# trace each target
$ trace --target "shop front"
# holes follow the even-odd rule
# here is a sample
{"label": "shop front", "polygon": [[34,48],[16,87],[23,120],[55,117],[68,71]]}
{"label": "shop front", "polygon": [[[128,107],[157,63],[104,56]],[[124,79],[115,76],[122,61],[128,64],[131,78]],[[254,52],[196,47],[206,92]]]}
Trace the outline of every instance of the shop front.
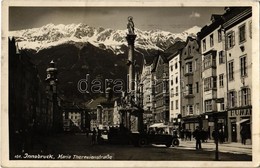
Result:
{"label": "shop front", "polygon": [[187,116],[189,117],[184,117],[183,120],[182,126],[184,130],[189,130],[190,132],[194,132],[197,126],[200,126],[200,121],[197,115],[196,117],[194,116],[195,117],[191,116]]}
{"label": "shop front", "polygon": [[224,112],[215,112],[203,113],[205,114],[201,115],[202,125],[202,129],[207,132],[208,132],[208,137],[209,139],[213,139],[212,134],[215,129],[215,118],[217,121],[217,129],[222,136],[223,138],[222,137],[223,142],[227,141],[228,140],[227,119],[227,111],[222,111]]}
{"label": "shop front", "polygon": [[244,108],[230,109],[228,111],[228,141],[231,142],[241,142],[242,138],[242,137],[246,138],[246,142],[247,144],[251,144],[252,142],[251,143],[252,118],[252,107],[246,107],[248,108]]}

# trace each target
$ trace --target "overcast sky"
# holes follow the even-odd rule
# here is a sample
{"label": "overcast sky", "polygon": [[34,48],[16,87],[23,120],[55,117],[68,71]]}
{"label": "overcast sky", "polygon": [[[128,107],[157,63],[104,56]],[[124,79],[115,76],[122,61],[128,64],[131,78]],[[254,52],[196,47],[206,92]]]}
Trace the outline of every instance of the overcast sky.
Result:
{"label": "overcast sky", "polygon": [[198,8],[200,7],[9,7],[9,30],[19,30],[23,29],[40,27],[49,23],[58,24],[84,23],[90,26],[126,30],[127,18],[129,16],[133,16],[135,25],[135,27],[144,30],[160,29],[174,33],[179,33],[191,27],[196,26],[202,27],[209,23],[212,14],[224,14],[224,7],[216,7],[212,8],[206,7]]}

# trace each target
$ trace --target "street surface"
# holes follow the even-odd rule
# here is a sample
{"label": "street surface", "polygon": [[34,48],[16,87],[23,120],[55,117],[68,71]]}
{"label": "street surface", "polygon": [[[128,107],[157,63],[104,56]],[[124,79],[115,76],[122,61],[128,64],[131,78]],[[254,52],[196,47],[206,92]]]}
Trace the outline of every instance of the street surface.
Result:
{"label": "street surface", "polygon": [[[70,134],[62,134],[49,137],[35,137],[33,150],[28,152],[30,154],[36,154],[42,151],[46,154],[63,155],[78,155],[82,156],[89,155],[104,155],[109,154],[113,156],[113,160],[174,160],[181,161],[185,160],[190,161],[213,161],[215,157],[215,144],[211,142],[201,144],[203,149],[199,150],[195,150],[195,141],[182,141],[179,147],[173,147],[167,148],[163,145],[149,145],[141,148],[130,145],[112,145],[108,144],[98,145],[91,145],[91,136],[87,136],[83,134],[74,135]],[[237,144],[219,144],[219,159],[222,161],[251,161],[252,159],[251,152],[252,150],[249,145],[244,148],[241,144],[235,143]]]}

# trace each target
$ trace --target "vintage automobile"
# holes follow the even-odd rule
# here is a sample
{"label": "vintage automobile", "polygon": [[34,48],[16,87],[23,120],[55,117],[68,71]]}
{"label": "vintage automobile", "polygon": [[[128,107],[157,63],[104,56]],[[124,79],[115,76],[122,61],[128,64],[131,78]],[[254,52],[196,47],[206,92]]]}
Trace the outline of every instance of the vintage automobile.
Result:
{"label": "vintage automobile", "polygon": [[114,129],[110,129],[110,130],[108,133],[108,140],[107,142],[111,144],[127,144],[127,145],[131,144],[138,147],[142,147],[146,145],[153,144],[162,144],[166,146],[167,147],[174,146],[178,146],[180,142],[177,136],[173,136],[169,134],[152,134],[144,132],[143,133],[135,132],[134,133],[126,130]]}
{"label": "vintage automobile", "polygon": [[167,147],[174,146],[178,146],[180,142],[177,136],[174,137],[174,136],[167,134],[150,134],[142,133],[144,134],[136,133],[132,133],[132,141],[135,146],[143,147],[144,146],[150,144],[162,144],[166,146]]}

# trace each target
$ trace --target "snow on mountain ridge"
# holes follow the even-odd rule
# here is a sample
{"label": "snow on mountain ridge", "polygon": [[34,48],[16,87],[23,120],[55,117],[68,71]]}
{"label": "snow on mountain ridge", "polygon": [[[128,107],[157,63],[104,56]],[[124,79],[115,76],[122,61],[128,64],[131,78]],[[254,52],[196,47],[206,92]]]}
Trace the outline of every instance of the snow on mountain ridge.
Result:
{"label": "snow on mountain ridge", "polygon": [[[34,28],[17,31],[11,31],[10,34],[11,36],[15,37],[21,48],[34,49],[38,51],[42,49],[47,48],[58,45],[68,42],[74,41],[75,42],[88,42],[98,47],[103,46],[102,48],[104,49],[108,48],[113,50],[115,52],[120,53],[120,46],[127,44],[125,37],[127,33],[127,30],[121,30],[105,29],[101,27],[95,28],[83,23],[77,24],[71,24],[67,25],[61,24],[55,25],[51,23],[38,28]],[[200,29],[199,27],[195,26],[182,33],[176,34],[170,32],[159,30],[155,30],[143,31],[137,28],[135,32],[137,36],[135,44],[137,48],[163,50],[167,48],[170,45],[174,43],[177,37],[184,41],[186,40],[187,36],[191,35],[194,36]]]}

